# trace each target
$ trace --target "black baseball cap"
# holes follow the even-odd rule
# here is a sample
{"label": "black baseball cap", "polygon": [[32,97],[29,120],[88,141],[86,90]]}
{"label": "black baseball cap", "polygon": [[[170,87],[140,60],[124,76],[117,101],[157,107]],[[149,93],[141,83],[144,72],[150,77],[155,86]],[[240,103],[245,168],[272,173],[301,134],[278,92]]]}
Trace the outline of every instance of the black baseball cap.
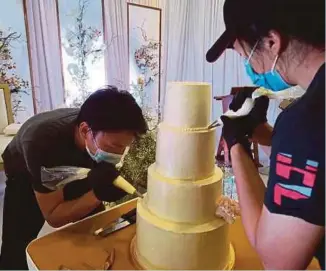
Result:
{"label": "black baseball cap", "polygon": [[239,32],[240,31],[245,29],[250,28],[259,15],[261,11],[266,9],[259,9],[265,1],[263,0],[226,0],[224,4],[223,11],[225,26],[226,30],[222,34],[208,51],[206,55],[206,60],[209,62],[215,62],[222,54],[225,50],[229,48],[233,48],[233,44],[235,41]]}
{"label": "black baseball cap", "polygon": [[271,29],[279,30],[283,35],[307,42],[313,45],[317,45],[324,44],[325,36],[325,0],[314,0],[310,1],[304,0],[225,0],[223,11],[225,26],[225,31],[208,51],[205,58],[209,62],[215,62],[227,48],[232,48],[234,43],[237,38],[245,38],[252,41],[257,40],[267,33]]}

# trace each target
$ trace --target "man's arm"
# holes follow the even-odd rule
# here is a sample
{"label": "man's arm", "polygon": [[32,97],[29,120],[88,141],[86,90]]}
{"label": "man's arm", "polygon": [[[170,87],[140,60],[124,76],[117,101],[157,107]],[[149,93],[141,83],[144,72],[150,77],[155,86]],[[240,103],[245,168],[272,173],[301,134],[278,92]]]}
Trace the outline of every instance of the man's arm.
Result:
{"label": "man's arm", "polygon": [[[53,227],[60,227],[84,217],[101,204],[101,201],[97,199],[92,191],[85,194],[77,199],[69,201],[64,200],[64,188],[55,191],[51,191],[42,184],[41,173],[41,168],[47,161],[47,157],[56,151],[52,146],[56,146],[51,137],[50,136],[45,144],[44,138],[40,138],[29,141],[23,143],[23,152],[27,167],[31,175],[32,184],[36,198],[42,213],[46,221]],[[40,142],[44,144],[39,144]]]}
{"label": "man's arm", "polygon": [[[26,142],[23,145],[23,152],[27,167],[31,175],[32,186],[40,208],[44,217],[51,226],[55,227],[59,227],[83,218],[100,205],[102,201],[114,201],[124,196],[125,192],[115,187],[112,183],[120,173],[115,168],[115,167],[108,164],[97,165],[96,169],[92,169],[89,174],[86,181],[89,182],[90,187],[90,191],[74,200],[66,201],[64,196],[68,185],[61,189],[55,191],[51,191],[43,185],[41,175],[41,167],[46,165],[48,162],[48,156],[55,153],[57,151],[55,148],[56,144],[49,138],[45,144],[44,139],[34,139],[33,142]],[[56,157],[60,157],[60,154],[56,153]],[[43,144],[39,144],[38,142],[43,142]]]}
{"label": "man's arm", "polygon": [[241,145],[237,143],[231,150],[232,161],[240,204],[242,221],[247,235],[251,244],[258,253],[266,269],[294,269],[301,270],[306,268],[310,262],[317,247],[325,231],[324,227],[312,224],[303,220],[303,219],[286,215],[270,213],[264,205],[264,186],[252,161],[248,156]]}
{"label": "man's arm", "polygon": [[73,187],[69,187],[69,184],[57,191],[48,193],[43,193],[38,185],[34,185],[36,195],[39,205],[46,220],[54,227],[59,227],[66,224],[80,219],[84,217],[96,208],[102,201],[111,202],[119,199],[126,195],[127,193],[113,184],[114,180],[119,176],[119,174],[114,165],[103,162],[96,165],[88,174],[87,179],[76,181],[79,182],[86,182],[92,190],[89,192],[85,191],[85,194],[74,200],[65,200],[65,196],[72,192]]}
{"label": "man's arm", "polygon": [[74,200],[68,201],[64,201],[64,196],[63,189],[61,189],[56,191],[48,193],[40,193],[35,191],[36,198],[38,202],[40,208],[45,219],[49,224],[51,226],[57,228],[65,225],[69,223],[74,222],[82,218],[88,214],[101,204],[101,201],[97,199],[92,190],[88,192],[79,198]]}

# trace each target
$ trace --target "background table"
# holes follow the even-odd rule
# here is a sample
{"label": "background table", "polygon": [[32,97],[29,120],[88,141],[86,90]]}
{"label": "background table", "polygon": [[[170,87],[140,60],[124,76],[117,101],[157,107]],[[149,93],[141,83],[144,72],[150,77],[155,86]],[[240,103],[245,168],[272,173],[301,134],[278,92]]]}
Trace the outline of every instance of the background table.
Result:
{"label": "background table", "polygon": [[[126,228],[120,231],[114,233],[105,238],[95,237],[93,234],[94,231],[108,224],[124,213],[135,207],[137,201],[133,200],[122,205],[61,229],[48,235],[35,240],[31,242],[26,251],[30,269],[57,270],[61,264],[70,269],[103,269],[103,264],[111,249],[115,248],[115,260],[112,269],[121,270],[133,270],[135,268],[131,260],[129,248],[131,240],[135,233],[135,225]],[[230,239],[235,249],[236,257],[235,269],[240,270],[262,270],[263,268],[257,255],[250,245],[246,237],[240,218],[234,224],[230,226]],[[318,263],[314,260],[308,268],[313,270],[320,269]]]}

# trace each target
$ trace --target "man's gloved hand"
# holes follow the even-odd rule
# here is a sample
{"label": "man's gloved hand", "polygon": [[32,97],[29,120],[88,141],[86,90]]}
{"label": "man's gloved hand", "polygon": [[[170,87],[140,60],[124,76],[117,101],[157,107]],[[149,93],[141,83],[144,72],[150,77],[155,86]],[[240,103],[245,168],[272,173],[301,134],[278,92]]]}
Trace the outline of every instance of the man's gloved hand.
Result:
{"label": "man's gloved hand", "polygon": [[250,147],[251,144],[248,139],[247,131],[247,120],[246,122],[247,117],[231,118],[222,115],[221,119],[223,123],[222,135],[228,147],[229,151],[231,151],[231,148],[236,144],[241,144],[250,157],[253,158],[252,155]]}
{"label": "man's gloved hand", "polygon": [[120,189],[113,185],[113,181],[120,175],[118,171],[113,164],[108,163],[104,162],[100,162],[102,163],[97,164],[95,168],[90,171],[87,178],[89,180],[95,195],[99,200],[108,202],[112,202],[120,199],[128,193]]}
{"label": "man's gloved hand", "polygon": [[[249,136],[250,138],[254,132],[254,131],[259,125],[267,122],[267,112],[269,104],[269,98],[265,96],[260,96],[259,98],[255,99],[253,108],[246,118],[246,129]],[[251,88],[246,88],[243,90],[238,92],[234,97],[229,107],[232,110],[236,112],[236,111],[240,109],[247,98],[251,98],[252,97],[253,89]]]}

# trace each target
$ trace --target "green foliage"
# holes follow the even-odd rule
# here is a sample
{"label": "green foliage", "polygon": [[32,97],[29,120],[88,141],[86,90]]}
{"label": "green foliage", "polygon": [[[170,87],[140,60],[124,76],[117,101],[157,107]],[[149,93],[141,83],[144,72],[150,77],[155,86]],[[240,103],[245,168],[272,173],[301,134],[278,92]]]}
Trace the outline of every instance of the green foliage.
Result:
{"label": "green foliage", "polygon": [[128,153],[125,158],[123,166],[121,170],[121,175],[135,186],[143,188],[147,188],[147,170],[149,166],[155,162],[155,155],[156,143],[155,138],[154,131],[150,131],[145,135],[137,140],[135,142],[131,147]]}
{"label": "green foliage", "polygon": [[[149,166],[155,162],[156,148],[156,134],[157,122],[148,112],[144,112],[144,116],[147,122],[150,129],[146,134],[136,139],[130,147],[129,153],[125,156],[123,165],[120,171],[122,176],[132,184],[138,191],[142,193],[146,192],[147,188],[147,171]],[[127,196],[116,202],[117,205],[133,198],[131,195],[127,195]]]}
{"label": "green foliage", "polygon": [[[136,139],[130,147],[128,154],[124,158],[122,167],[120,171],[121,176],[131,183],[141,194],[147,191],[147,173],[149,166],[155,162],[156,152],[156,138],[157,128],[160,118],[160,109],[158,108],[148,107],[146,101],[149,101],[146,93],[145,88],[155,81],[157,76],[159,75],[159,58],[154,53],[161,44],[158,42],[149,40],[143,28],[141,27],[142,36],[147,45],[143,45],[138,49],[136,51],[134,57],[139,70],[139,75],[137,78],[136,82],[132,82],[130,86],[130,92],[142,109],[144,117],[150,130],[144,135]],[[116,204],[120,204],[133,198],[134,196],[127,195],[127,196],[114,203]]]}

